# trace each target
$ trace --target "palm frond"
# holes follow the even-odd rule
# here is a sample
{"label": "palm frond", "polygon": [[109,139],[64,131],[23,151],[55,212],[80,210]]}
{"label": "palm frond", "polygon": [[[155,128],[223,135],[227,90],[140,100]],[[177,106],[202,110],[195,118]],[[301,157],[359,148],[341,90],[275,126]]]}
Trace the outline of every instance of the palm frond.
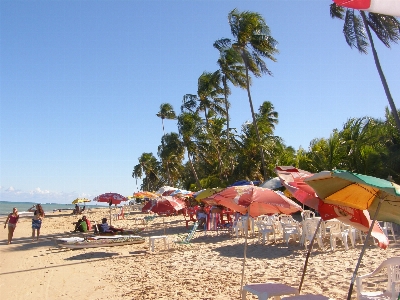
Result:
{"label": "palm frond", "polygon": [[345,8],[344,8],[340,6],[336,5],[336,3],[332,3],[330,6],[330,14],[331,18],[338,18],[343,20],[344,18]]}
{"label": "palm frond", "polygon": [[374,31],[376,35],[382,42],[386,47],[390,48],[390,45],[392,42],[397,43],[400,39],[400,21],[396,18],[392,16],[383,15],[374,13],[369,13],[367,17],[367,21],[370,28]]}
{"label": "palm frond", "polygon": [[362,53],[367,54],[367,47],[369,46],[365,32],[365,29],[362,20],[358,16],[354,14],[354,9],[347,9],[346,14],[343,30],[345,37],[346,41],[351,48],[355,48]]}

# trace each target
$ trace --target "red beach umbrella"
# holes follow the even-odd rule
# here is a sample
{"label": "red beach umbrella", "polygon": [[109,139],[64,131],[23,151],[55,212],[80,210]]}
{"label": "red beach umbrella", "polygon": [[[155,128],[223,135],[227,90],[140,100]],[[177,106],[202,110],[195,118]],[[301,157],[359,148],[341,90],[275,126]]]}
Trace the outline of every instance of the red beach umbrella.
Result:
{"label": "red beach umbrella", "polygon": [[364,10],[375,13],[394,16],[400,16],[400,0],[333,0],[337,5],[355,9]]}
{"label": "red beach umbrella", "polygon": [[114,205],[120,204],[122,201],[126,201],[129,199],[117,193],[106,193],[95,197],[92,201],[108,203],[110,207],[110,226],[112,221],[111,214],[111,207],[114,203]]}
{"label": "red beach umbrella", "polygon": [[169,196],[165,196],[159,199],[149,201],[142,209],[143,212],[150,211],[151,211],[158,214],[162,214],[173,213],[178,211],[186,207],[186,205],[184,201],[178,198],[176,198]]}
{"label": "red beach umbrella", "polygon": [[119,204],[123,201],[127,201],[129,199],[117,193],[106,193],[95,197],[93,200],[93,201],[109,203],[110,205],[114,204]]}

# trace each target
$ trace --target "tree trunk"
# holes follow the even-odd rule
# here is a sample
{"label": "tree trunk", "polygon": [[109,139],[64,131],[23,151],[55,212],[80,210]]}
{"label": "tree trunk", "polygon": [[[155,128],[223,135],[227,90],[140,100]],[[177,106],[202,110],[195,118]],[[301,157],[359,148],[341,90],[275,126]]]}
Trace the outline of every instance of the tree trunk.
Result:
{"label": "tree trunk", "polygon": [[373,55],[375,63],[377,69],[383,86],[390,106],[391,108],[392,114],[396,123],[396,125],[400,133],[400,120],[399,115],[392,97],[385,77],[382,69],[380,63],[374,44],[371,33],[369,27],[365,12],[360,10],[360,14],[361,14],[368,37],[371,45]]}
{"label": "tree trunk", "polygon": [[226,135],[227,141],[227,151],[231,169],[231,173],[233,173],[233,168],[234,170],[233,163],[233,162],[230,151],[230,139],[229,120],[229,109],[227,93],[227,80],[225,74],[223,77],[224,92],[225,104],[226,111],[227,125]]}
{"label": "tree trunk", "polygon": [[[167,159],[167,170],[168,182],[168,186],[171,186],[170,181],[171,181],[170,178],[169,164]],[[162,120],[163,136],[165,139],[165,132],[163,118],[161,118]],[[164,138],[162,141],[162,145],[164,148]]]}
{"label": "tree trunk", "polygon": [[243,59],[245,63],[246,75],[246,85],[248,96],[249,101],[252,115],[253,121],[253,125],[255,129],[257,137],[259,143],[261,159],[262,160],[263,174],[265,180],[267,178],[267,174],[266,169],[264,155],[263,151],[260,137],[256,120],[254,110],[250,92],[249,78],[247,62],[245,58],[242,54]]}
{"label": "tree trunk", "polygon": [[193,163],[191,159],[189,151],[187,149],[188,155],[188,157],[190,165],[191,168],[196,181],[196,183],[198,190],[201,190],[202,189],[201,184],[198,178],[197,173],[194,168]]}

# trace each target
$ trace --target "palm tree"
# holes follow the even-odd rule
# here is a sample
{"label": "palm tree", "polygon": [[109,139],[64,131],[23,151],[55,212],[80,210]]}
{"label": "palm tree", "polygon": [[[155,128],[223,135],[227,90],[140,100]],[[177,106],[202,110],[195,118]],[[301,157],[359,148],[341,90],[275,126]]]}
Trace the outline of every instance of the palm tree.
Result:
{"label": "palm tree", "polygon": [[375,63],[377,69],[383,86],[397,127],[400,133],[400,120],[399,115],[392,97],[375,48],[370,29],[374,31],[376,35],[386,47],[390,48],[391,43],[397,43],[400,39],[400,22],[395,17],[373,13],[368,13],[368,15],[362,10],[358,10],[360,16],[357,15],[354,9],[346,8],[337,5],[333,2],[330,6],[330,14],[332,18],[344,19],[344,24],[343,31],[346,41],[350,47],[355,47],[360,53],[367,54],[367,48],[370,44],[371,47]]}
{"label": "palm tree", "polygon": [[192,159],[193,154],[196,150],[196,146],[195,143],[192,139],[199,127],[198,125],[201,123],[201,118],[196,113],[182,112],[178,117],[178,129],[181,136],[188,155],[189,164],[194,177],[196,182],[197,188],[199,190],[202,188],[196,171]]}
{"label": "palm tree", "polygon": [[[262,16],[258,13],[246,11],[244,12],[239,12],[236,8],[229,13],[228,18],[231,30],[231,32],[235,39],[232,46],[241,56],[245,65],[246,83],[246,87],[254,125],[254,126],[259,144],[261,145],[261,141],[255,116],[250,90],[249,70],[255,77],[260,77],[265,74],[273,75],[262,58],[267,58],[275,62],[276,60],[273,55],[279,53],[276,47],[277,42],[270,34],[270,30]],[[264,175],[264,178],[267,178],[267,174],[264,156],[262,148],[260,148],[261,157]]]}
{"label": "palm tree", "polygon": [[166,167],[168,176],[168,184],[171,185],[171,183],[175,184],[180,174],[180,168],[182,164],[182,161],[184,157],[184,148],[182,142],[179,138],[177,133],[172,132],[164,135],[162,139],[162,144],[158,148],[158,154],[162,161],[165,162]]}
{"label": "palm tree", "polygon": [[235,86],[239,86],[242,88],[246,88],[246,82],[245,71],[243,61],[240,54],[231,47],[230,39],[221,39],[216,41],[213,45],[220,53],[220,57],[217,62],[221,70],[219,70],[222,74],[222,81],[224,90],[224,94],[226,117],[227,121],[226,132],[228,143],[228,152],[230,147],[229,142],[229,105],[228,96],[231,92],[228,85],[228,81],[232,83]]}
{"label": "palm tree", "polygon": [[215,114],[216,113],[223,115],[225,115],[225,111],[221,105],[222,99],[218,97],[224,92],[220,87],[220,80],[221,82],[220,73],[217,71],[212,73],[210,72],[203,72],[201,76],[198,79],[198,98],[199,104],[197,108],[198,111],[204,111],[206,124],[208,126],[209,113]]}
{"label": "palm tree", "polygon": [[144,173],[147,184],[147,190],[150,191],[150,183],[152,184],[152,188],[155,187],[157,181],[158,183],[159,179],[159,178],[157,174],[158,162],[156,158],[154,157],[152,153],[142,153],[138,160],[139,160],[139,164],[135,165],[132,173],[132,177],[135,178],[142,178]]}
{"label": "palm tree", "polygon": [[[155,115],[160,118],[161,118],[162,122],[163,133],[163,137],[165,137],[164,120],[165,119],[170,119],[168,120],[176,119],[176,115],[172,105],[168,103],[164,103],[160,105],[160,111]],[[168,181],[168,185],[170,185],[170,175],[168,166],[167,167]],[[164,141],[164,139],[162,139],[162,144]],[[168,160],[167,163],[168,164]]]}
{"label": "palm tree", "polygon": [[278,124],[278,112],[275,111],[272,103],[268,101],[264,101],[260,107],[258,112],[260,113],[256,114],[256,118],[259,124],[262,122],[268,134],[272,134],[275,128],[275,124]]}
{"label": "palm tree", "polygon": [[164,119],[170,120],[174,120],[177,118],[174,110],[172,105],[168,103],[164,103],[160,105],[160,111],[155,115],[160,118],[161,118],[162,121],[163,135],[165,135],[164,124]]}

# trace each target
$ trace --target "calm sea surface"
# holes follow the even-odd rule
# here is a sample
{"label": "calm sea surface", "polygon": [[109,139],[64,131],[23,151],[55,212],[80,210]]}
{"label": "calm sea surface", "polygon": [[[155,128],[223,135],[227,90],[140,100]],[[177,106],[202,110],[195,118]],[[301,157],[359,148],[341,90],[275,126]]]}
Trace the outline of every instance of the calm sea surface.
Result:
{"label": "calm sea surface", "polygon": [[[17,208],[19,213],[21,213],[26,212],[29,208],[38,203],[28,202],[18,202],[0,201],[0,217],[6,216],[7,215],[12,212],[13,207]],[[45,204],[41,204],[45,212],[46,213],[53,212],[53,210],[71,210],[71,214],[75,206],[76,205],[68,204],[51,203],[47,203]],[[106,207],[107,206],[99,205],[87,205],[86,203],[86,208]],[[81,208],[82,206],[83,208],[83,204],[79,204]]]}

